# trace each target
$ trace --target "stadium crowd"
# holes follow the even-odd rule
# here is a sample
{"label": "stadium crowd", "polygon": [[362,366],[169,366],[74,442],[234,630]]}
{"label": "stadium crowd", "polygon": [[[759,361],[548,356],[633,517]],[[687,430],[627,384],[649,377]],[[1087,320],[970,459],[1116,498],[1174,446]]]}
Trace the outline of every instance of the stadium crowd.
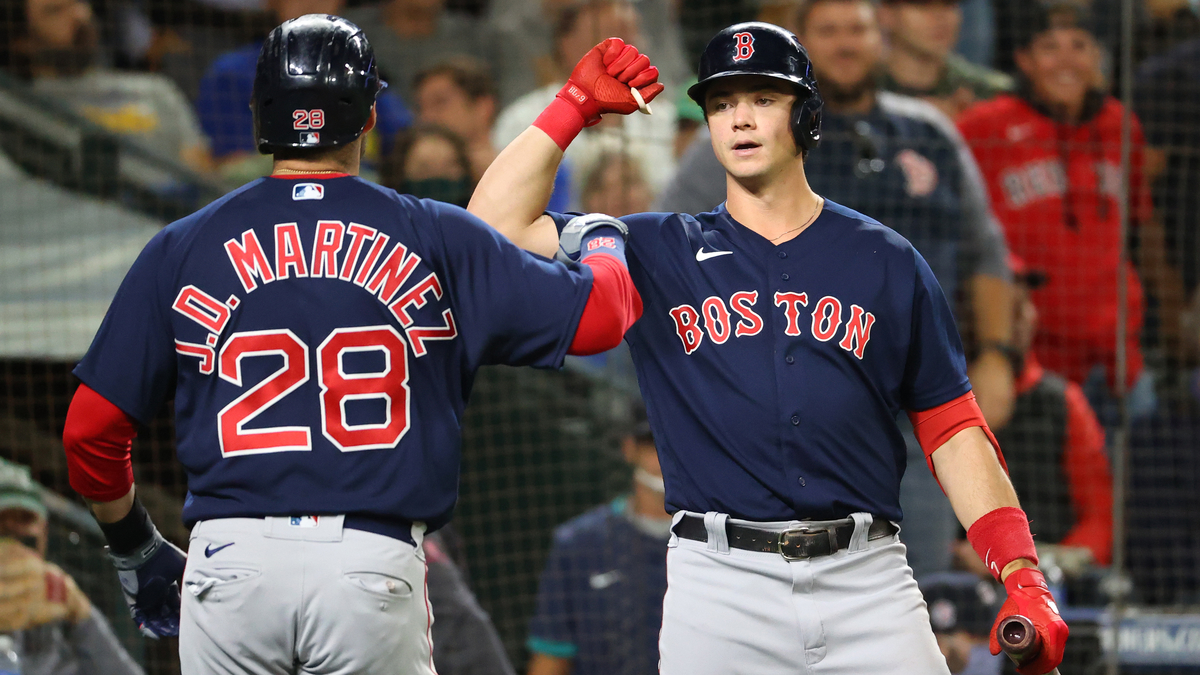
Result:
{"label": "stadium crowd", "polygon": [[[341,14],[364,28],[388,83],[364,152],[364,175],[403,192],[465,206],[486,166],[545,108],[579,57],[603,38],[619,36],[650,56],[668,89],[648,115],[614,116],[587,130],[569,147],[550,208],[623,215],[648,210],[706,212],[724,201],[725,176],[711,149],[703,113],[685,94],[700,49],[713,32],[737,20],[766,20],[794,31],[809,51],[825,103],[822,143],[805,161],[815,191],[876,218],[914,242],[955,304],[979,403],[1001,443],[1043,559],[1064,586],[1067,606],[1103,605],[1106,570],[1113,558],[1113,442],[1129,430],[1126,561],[1136,602],[1157,605],[1200,604],[1200,329],[1200,3],[1187,0],[1135,0],[1135,67],[1122,69],[1118,0],[181,0],[0,0],[0,92],[50,105],[179,170],[179,175],[121,164],[121,173],[151,192],[177,194],[184,175],[235,186],[269,171],[270,159],[257,153],[248,104],[259,46],[277,22],[311,13]],[[651,672],[666,567],[649,550],[666,537],[652,434],[639,422],[626,438],[624,454],[634,473],[631,491],[558,527],[544,572],[527,645],[532,674]],[[996,591],[961,531],[913,439],[902,494],[911,565],[926,590],[934,625],[954,672],[999,673],[1000,663],[980,653],[977,625]],[[137,205],[47,182],[20,133],[3,132],[0,144],[0,260],[15,262],[20,242],[2,231],[31,217],[20,201],[37,190],[58,189],[66,196],[41,200],[38,218],[59,223],[86,207],[103,205],[104,222],[154,220]],[[119,273],[55,292],[111,296]],[[0,454],[38,466],[9,435],[0,439]],[[0,305],[27,302],[25,281],[0,292]],[[487,621],[464,589],[462,620]],[[112,247],[92,255],[114,254],[128,267],[137,246]],[[65,492],[65,476],[45,472],[42,479]],[[1127,81],[1134,91],[1131,111],[1118,98]],[[20,354],[3,352],[8,379]],[[26,123],[0,111],[6,129]]]}

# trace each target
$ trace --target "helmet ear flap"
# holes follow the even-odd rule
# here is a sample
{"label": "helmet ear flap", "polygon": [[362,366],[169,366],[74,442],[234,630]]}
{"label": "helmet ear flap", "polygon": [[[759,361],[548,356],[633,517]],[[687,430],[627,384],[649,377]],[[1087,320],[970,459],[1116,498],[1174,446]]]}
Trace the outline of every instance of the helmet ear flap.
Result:
{"label": "helmet ear flap", "polygon": [[798,151],[805,152],[816,148],[820,141],[821,111],[824,102],[814,87],[810,87],[807,91],[803,88],[798,88],[798,92],[801,97],[793,104],[791,123],[793,135]]}

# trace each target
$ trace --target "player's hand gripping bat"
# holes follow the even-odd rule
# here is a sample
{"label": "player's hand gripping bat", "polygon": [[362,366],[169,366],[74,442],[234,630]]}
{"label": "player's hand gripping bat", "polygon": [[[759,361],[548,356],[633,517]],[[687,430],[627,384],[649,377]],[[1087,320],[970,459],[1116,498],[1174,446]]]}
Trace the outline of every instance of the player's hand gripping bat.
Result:
{"label": "player's hand gripping bat", "polygon": [[[1021,615],[1013,615],[1001,622],[996,628],[996,638],[1000,645],[1002,650],[1019,668],[1037,659],[1042,649],[1042,642],[1032,622],[1027,618]],[[1045,675],[1060,675],[1058,668],[1054,668]]]}
{"label": "player's hand gripping bat", "polygon": [[1035,567],[1022,567],[1009,574],[1004,580],[1008,597],[998,613],[989,642],[990,653],[997,654],[1004,650],[1016,662],[1019,675],[1044,675],[1055,672],[1061,661],[1070,630],[1059,614],[1058,608],[1041,572]]}

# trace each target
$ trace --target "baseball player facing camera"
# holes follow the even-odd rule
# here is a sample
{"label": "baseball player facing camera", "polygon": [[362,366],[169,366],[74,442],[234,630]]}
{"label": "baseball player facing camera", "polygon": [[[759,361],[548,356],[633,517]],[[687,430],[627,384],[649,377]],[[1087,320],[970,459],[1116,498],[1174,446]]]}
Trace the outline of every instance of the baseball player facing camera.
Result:
{"label": "baseball player facing camera", "polygon": [[[576,223],[562,254],[580,262],[564,265],[523,252],[461,208],[397,193],[357,178],[361,138],[376,122],[375,98],[383,88],[371,48],[358,26],[332,15],[306,15],[275,28],[259,54],[252,104],[259,151],[273,155],[274,171],[166,228],[153,238],[127,274],[89,351],[74,372],[83,382],[71,403],[64,435],[72,487],[93,503],[135,621],[148,636],[178,635],[182,673],[281,674],[433,673],[422,536],[448,521],[457,497],[461,419],[476,369],[488,363],[560,368],[565,354],[594,354],[614,347],[642,309],[624,262],[624,224],[601,216]],[[129,449],[138,424],[147,423],[174,397],[178,454],[190,481],[182,518],[192,529],[188,556],[161,537],[134,493]]]}
{"label": "baseball player facing camera", "polygon": [[[673,525],[660,649],[662,674],[948,673],[898,537],[900,480],[906,451],[895,417],[907,411],[929,462],[976,550],[1009,591],[999,617],[1021,614],[1032,620],[1043,646],[1038,658],[1020,668],[1023,675],[1043,674],[1059,663],[1067,633],[1040,572],[1029,526],[1005,472],[1002,455],[971,393],[961,343],[946,299],[926,262],[908,241],[870,218],[814,194],[805,177],[804,156],[820,139],[821,99],[807,54],[794,35],[774,25],[745,22],[714,36],[700,59],[699,82],[687,92],[704,109],[715,153],[727,172],[728,201],[705,215],[652,213],[627,215],[629,271],[644,302],[644,316],[626,333],[658,447]],[[536,122],[502,152],[481,180],[468,208],[524,248],[550,256],[571,216],[543,212],[563,150],[582,127],[606,113],[629,114],[654,96],[645,58],[616,38],[599,44],[579,62],[562,91]]]}

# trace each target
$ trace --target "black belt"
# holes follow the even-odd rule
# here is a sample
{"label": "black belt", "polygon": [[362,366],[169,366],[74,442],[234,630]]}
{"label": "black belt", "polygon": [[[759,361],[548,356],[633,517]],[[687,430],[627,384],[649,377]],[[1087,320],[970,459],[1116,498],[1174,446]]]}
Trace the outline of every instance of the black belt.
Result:
{"label": "black belt", "polygon": [[[729,546],[736,549],[779,554],[788,560],[804,560],[828,555],[848,547],[854,530],[854,522],[821,526],[802,526],[784,531],[771,531],[727,522],[725,527]],[[708,538],[703,516],[685,515],[672,530],[677,536],[706,543]],[[875,540],[898,533],[898,528],[885,518],[872,521],[867,533],[867,540]]]}

